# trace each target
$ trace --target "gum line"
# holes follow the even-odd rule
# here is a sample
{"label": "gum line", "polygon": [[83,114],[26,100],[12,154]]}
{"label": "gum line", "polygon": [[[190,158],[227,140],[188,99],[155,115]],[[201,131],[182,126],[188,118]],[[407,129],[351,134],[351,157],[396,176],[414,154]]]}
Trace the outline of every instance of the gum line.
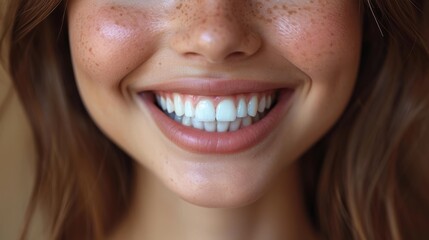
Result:
{"label": "gum line", "polygon": [[163,97],[164,99],[168,99],[174,100],[175,96],[180,96],[183,102],[188,101],[190,101],[194,107],[196,106],[199,101],[208,99],[212,101],[215,107],[222,101],[226,99],[228,99],[233,100],[236,106],[238,105],[239,100],[244,98],[247,104],[251,99],[251,98],[255,96],[259,99],[263,97],[268,98],[270,97],[273,102],[276,98],[276,94],[277,95],[276,91],[271,90],[271,91],[262,92],[256,93],[248,93],[240,94],[229,96],[203,96],[183,94],[179,93],[164,92],[158,91],[154,93],[158,97]]}

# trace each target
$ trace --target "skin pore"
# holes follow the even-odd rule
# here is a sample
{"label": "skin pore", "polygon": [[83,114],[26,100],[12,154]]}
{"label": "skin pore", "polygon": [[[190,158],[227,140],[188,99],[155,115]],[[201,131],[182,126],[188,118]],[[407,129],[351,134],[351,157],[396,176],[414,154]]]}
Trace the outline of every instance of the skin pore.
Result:
{"label": "skin pore", "polygon": [[[81,96],[89,113],[102,131],[135,160],[136,172],[135,193],[129,214],[112,233],[112,239],[313,239],[317,236],[303,204],[297,159],[331,128],[344,110],[353,89],[359,63],[361,36],[361,17],[358,1],[340,0],[268,0],[264,1],[242,0],[149,0],[145,1],[125,0],[71,0],[68,7],[68,21],[72,58],[76,79]],[[168,89],[175,82],[189,82],[189,80],[221,83],[240,80],[242,86],[254,82],[282,86],[286,83],[293,86],[293,95],[287,103],[278,102],[279,120],[268,134],[255,145],[228,153],[191,151],[175,143],[161,131],[148,102],[140,99],[140,93]],[[187,94],[197,95],[202,89],[189,87]]]}

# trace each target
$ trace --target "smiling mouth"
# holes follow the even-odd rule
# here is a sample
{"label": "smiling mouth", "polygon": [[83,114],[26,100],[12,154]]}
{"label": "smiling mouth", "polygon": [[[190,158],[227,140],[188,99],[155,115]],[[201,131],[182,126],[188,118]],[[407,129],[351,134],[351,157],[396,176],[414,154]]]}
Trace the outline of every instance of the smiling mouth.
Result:
{"label": "smiling mouth", "polygon": [[206,154],[222,154],[240,152],[258,145],[270,136],[276,135],[276,130],[291,105],[296,87],[287,83],[275,84],[265,82],[243,81],[222,81],[200,79],[193,81],[185,80],[149,86],[141,91],[137,91],[137,102],[140,107],[148,109],[154,122],[162,133],[170,142],[187,151]]}
{"label": "smiling mouth", "polygon": [[252,125],[263,119],[275,105],[277,100],[278,91],[271,90],[263,92],[242,94],[227,96],[201,96],[177,93],[165,92],[159,91],[155,93],[157,107],[173,120],[182,125],[207,132],[234,132]]}

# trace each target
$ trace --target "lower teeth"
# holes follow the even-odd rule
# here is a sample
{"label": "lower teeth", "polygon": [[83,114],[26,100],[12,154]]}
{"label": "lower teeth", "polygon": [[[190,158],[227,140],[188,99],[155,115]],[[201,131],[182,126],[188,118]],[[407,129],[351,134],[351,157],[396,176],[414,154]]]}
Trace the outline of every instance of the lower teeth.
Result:
{"label": "lower teeth", "polygon": [[233,132],[256,123],[261,119],[267,115],[267,111],[263,112],[262,113],[258,112],[255,117],[248,116],[243,118],[238,118],[232,122],[222,122],[218,121],[208,122],[199,121],[194,118],[183,116],[177,116],[174,112],[170,113],[166,111],[163,112],[173,120],[181,124],[186,126],[191,127],[209,132]]}

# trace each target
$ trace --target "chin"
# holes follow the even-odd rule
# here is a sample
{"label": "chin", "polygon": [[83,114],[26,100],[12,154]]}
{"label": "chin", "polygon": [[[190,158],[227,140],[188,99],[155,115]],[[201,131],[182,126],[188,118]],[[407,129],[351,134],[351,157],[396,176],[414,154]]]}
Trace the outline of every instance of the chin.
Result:
{"label": "chin", "polygon": [[262,197],[264,192],[264,187],[256,186],[231,186],[227,187],[211,186],[203,186],[196,190],[192,190],[180,188],[181,189],[169,188],[172,190],[181,198],[188,203],[202,207],[209,208],[237,208],[244,207],[251,204],[255,202]]}
{"label": "chin", "polygon": [[263,196],[274,181],[273,177],[278,174],[275,167],[269,167],[275,165],[268,163],[274,160],[256,158],[251,160],[225,157],[226,158],[216,161],[209,161],[206,163],[198,163],[175,159],[175,164],[170,164],[164,167],[162,172],[157,175],[169,190],[187,202],[198,206],[210,208],[236,208],[245,206],[255,202]]}

